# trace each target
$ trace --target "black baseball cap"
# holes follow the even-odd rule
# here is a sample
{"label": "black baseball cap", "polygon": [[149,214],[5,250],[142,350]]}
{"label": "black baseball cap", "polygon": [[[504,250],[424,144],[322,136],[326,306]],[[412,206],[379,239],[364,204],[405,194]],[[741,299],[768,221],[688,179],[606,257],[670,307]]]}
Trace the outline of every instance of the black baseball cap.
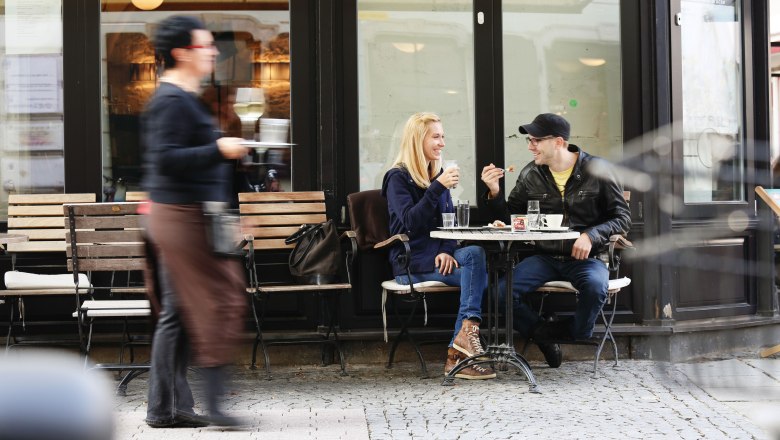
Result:
{"label": "black baseball cap", "polygon": [[539,138],[550,136],[562,137],[563,139],[568,141],[570,134],[570,124],[562,117],[556,114],[550,113],[545,113],[537,115],[532,123],[519,126],[519,132],[522,134],[529,134],[534,137]]}

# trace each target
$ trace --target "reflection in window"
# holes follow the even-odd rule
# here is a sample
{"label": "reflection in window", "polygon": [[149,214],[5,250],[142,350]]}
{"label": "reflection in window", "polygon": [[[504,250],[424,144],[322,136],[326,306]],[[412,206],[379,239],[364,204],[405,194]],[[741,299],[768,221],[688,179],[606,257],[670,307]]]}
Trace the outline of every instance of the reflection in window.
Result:
{"label": "reflection in window", "polygon": [[681,26],[683,127],[684,199],[686,203],[703,203],[717,201],[744,201],[744,134],[742,124],[743,107],[742,86],[742,47],[740,9],[734,0],[703,1],[681,0],[681,10],[685,26]]}
{"label": "reflection in window", "polygon": [[[140,135],[140,114],[157,86],[157,71],[151,39],[156,23],[173,14],[188,14],[198,16],[213,33],[218,52],[214,74],[203,83],[201,98],[210,107],[220,129],[227,136],[241,136],[252,140],[284,144],[290,142],[290,82],[289,13],[286,2],[275,2],[274,6],[284,10],[268,10],[268,4],[258,4],[256,12],[243,2],[237,10],[231,10],[231,2],[218,3],[202,1],[187,2],[192,10],[182,12],[180,4],[166,11],[166,2],[153,11],[140,11],[128,1],[102,0],[101,47],[103,61],[103,152],[104,200],[123,200],[125,191],[140,189],[142,146]],[[237,192],[283,190],[291,190],[291,152],[289,146],[279,145],[272,147],[258,148],[254,155],[254,165],[238,165],[235,174]],[[240,101],[246,96],[255,98],[252,115],[245,111],[247,106]]]}
{"label": "reflection in window", "polygon": [[597,2],[543,2],[524,0],[503,0],[503,61],[505,147],[505,163],[522,166],[531,160],[524,137],[518,134],[518,126],[530,122],[539,113],[556,113],[566,118],[572,126],[572,142],[590,153],[617,161],[622,158],[622,102],[620,40],[620,0],[605,0]]}
{"label": "reflection in window", "polygon": [[8,195],[20,193],[60,193],[64,191],[64,127],[62,83],[63,79],[62,58],[62,2],[57,0],[42,2],[27,2],[23,0],[6,0],[0,13],[0,84],[4,84],[0,92],[0,218],[6,219]]}
{"label": "reflection in window", "polygon": [[471,1],[456,1],[444,2],[432,0],[414,2],[413,7],[407,2],[398,3],[375,0],[358,0],[358,51],[360,158],[360,190],[380,188],[383,176],[398,153],[403,125],[411,114],[421,111],[431,111],[441,116],[446,138],[445,159],[457,160],[461,170],[460,184],[452,191],[453,198],[476,200],[475,173],[477,166],[475,159],[473,81],[473,33]]}

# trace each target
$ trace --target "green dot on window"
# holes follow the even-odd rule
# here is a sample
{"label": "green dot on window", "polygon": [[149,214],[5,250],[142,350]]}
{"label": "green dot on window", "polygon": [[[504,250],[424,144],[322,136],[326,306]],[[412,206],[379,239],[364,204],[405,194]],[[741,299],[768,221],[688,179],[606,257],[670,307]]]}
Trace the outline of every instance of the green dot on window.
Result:
{"label": "green dot on window", "polygon": [[578,101],[575,99],[570,99],[569,104],[570,107],[575,108],[578,106]]}

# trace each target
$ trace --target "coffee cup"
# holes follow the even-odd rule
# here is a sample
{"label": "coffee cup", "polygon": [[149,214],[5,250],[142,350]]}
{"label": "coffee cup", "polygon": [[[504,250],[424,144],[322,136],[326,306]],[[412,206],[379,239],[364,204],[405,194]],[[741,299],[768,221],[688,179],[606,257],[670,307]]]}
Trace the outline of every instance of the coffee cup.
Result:
{"label": "coffee cup", "polygon": [[560,228],[563,220],[563,214],[545,214],[542,217],[541,225],[542,223],[542,228],[551,229],[556,229]]}

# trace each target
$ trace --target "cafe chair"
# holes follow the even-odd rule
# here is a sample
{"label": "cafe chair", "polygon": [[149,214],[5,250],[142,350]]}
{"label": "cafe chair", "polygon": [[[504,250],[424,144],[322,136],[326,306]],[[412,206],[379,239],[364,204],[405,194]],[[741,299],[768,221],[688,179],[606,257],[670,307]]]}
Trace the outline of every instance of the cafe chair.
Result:
{"label": "cafe chair", "polygon": [[[267,378],[271,379],[269,345],[317,344],[321,346],[322,366],[330,363],[329,349],[333,350],[338,357],[342,376],[347,376],[345,356],[339,336],[340,325],[338,312],[341,297],[351,291],[351,268],[356,246],[352,231],[344,231],[340,236],[345,275],[342,279],[320,284],[302,284],[291,282],[288,266],[281,272],[276,262],[281,255],[285,264],[295,244],[286,242],[286,238],[299,230],[302,224],[317,224],[327,220],[324,192],[320,191],[304,192],[250,192],[238,194],[242,234],[247,242],[248,260],[247,265],[249,280],[248,292],[256,331],[253,345],[250,369],[256,369],[257,350],[261,349]],[[317,295],[320,300],[320,322],[315,331],[268,340],[263,334],[270,297],[283,300],[293,295],[306,296]]]}
{"label": "cafe chair", "polygon": [[[633,244],[622,235],[611,235],[605,262],[608,268],[610,275],[606,300],[599,311],[599,316],[604,326],[604,332],[598,342],[584,341],[549,341],[561,344],[578,345],[596,345],[596,350],[593,369],[594,375],[596,374],[601,354],[605,344],[608,340],[613,348],[614,360],[614,367],[618,366],[618,348],[612,332],[612,325],[615,317],[617,304],[617,294],[631,283],[631,278],[619,276],[619,268],[622,256],[622,251],[634,248]],[[558,295],[562,294],[573,295],[576,299],[579,293],[569,281],[549,281],[535,291],[541,295],[539,314],[544,316],[544,301],[550,295]],[[630,202],[630,192],[625,191],[623,196]],[[524,353],[531,341],[530,339],[525,342]],[[604,308],[608,306],[608,311],[605,312]]]}
{"label": "cafe chair", "polygon": [[[387,253],[391,246],[403,246],[405,252],[398,256],[407,272],[411,276],[409,269],[410,255],[409,239],[405,234],[389,235],[387,200],[381,195],[380,190],[369,190],[351,194],[347,197],[351,226],[356,235],[358,247],[361,254],[379,254],[379,259],[386,261],[388,272],[390,267]],[[384,339],[388,343],[386,306],[388,297],[391,301],[394,315],[401,326],[391,346],[386,367],[391,369],[397,348],[403,340],[408,340],[413,347],[420,362],[422,377],[428,377],[427,365],[420,350],[420,345],[441,341],[431,341],[417,342],[410,328],[421,304],[424,311],[423,325],[427,325],[427,296],[432,294],[447,293],[460,293],[460,287],[447,285],[441,282],[431,281],[405,285],[396,283],[394,278],[381,283],[382,291],[382,312]],[[412,306],[404,318],[399,309],[399,302],[407,303]]]}

